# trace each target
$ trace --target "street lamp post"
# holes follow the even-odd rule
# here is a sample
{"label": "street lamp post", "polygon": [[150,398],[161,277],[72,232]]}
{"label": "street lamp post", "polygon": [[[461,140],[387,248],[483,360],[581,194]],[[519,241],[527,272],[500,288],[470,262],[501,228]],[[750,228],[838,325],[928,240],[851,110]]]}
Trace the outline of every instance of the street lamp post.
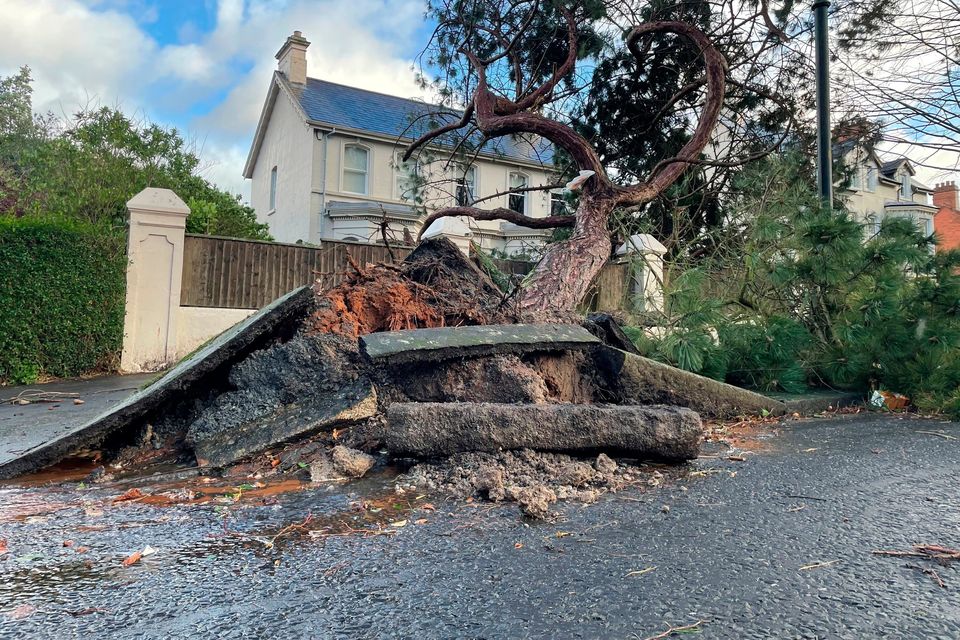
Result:
{"label": "street lamp post", "polygon": [[817,131],[817,179],[820,198],[824,207],[832,207],[833,198],[832,175],[832,152],[829,97],[830,93],[828,33],[828,16],[829,0],[816,0],[813,5],[815,24],[815,52]]}

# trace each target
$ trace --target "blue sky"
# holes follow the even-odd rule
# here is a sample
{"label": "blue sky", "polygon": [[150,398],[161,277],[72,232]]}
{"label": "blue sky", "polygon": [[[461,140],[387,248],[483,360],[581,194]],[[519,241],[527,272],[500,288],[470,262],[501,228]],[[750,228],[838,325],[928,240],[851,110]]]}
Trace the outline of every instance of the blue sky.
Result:
{"label": "blue sky", "polygon": [[[121,107],[125,112],[181,129],[200,152],[205,176],[228,190],[247,196],[250,189],[240,175],[272,71],[276,65],[274,55],[288,35],[299,29],[312,43],[308,51],[309,76],[407,97],[422,96],[410,66],[432,29],[423,19],[424,0],[0,0],[0,75],[9,75],[25,63],[33,69],[36,110],[68,115],[83,106],[101,104]],[[943,160],[922,149],[890,144],[890,150],[945,167],[957,161],[954,153]],[[931,182],[946,174],[923,169],[920,178]]]}
{"label": "blue sky", "polygon": [[308,72],[311,76],[404,96],[421,96],[410,67],[430,30],[423,20],[423,0],[0,0],[0,75],[8,75],[25,63],[34,71],[35,109],[68,115],[84,105],[105,104],[183,130],[200,151],[207,177],[228,189],[246,195],[247,190],[240,173],[275,62],[274,55],[291,31],[300,30],[312,43],[308,53]]}

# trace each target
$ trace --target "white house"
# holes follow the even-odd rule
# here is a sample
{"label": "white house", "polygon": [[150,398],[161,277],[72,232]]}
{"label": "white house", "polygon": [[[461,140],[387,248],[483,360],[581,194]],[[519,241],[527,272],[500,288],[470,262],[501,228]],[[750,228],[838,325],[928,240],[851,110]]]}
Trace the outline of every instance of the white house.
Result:
{"label": "white house", "polygon": [[[411,240],[417,236],[423,216],[439,207],[463,204],[514,188],[551,184],[552,148],[547,142],[504,138],[452,159],[453,146],[440,143],[418,162],[401,163],[400,156],[407,142],[457,115],[423,102],[355,88],[308,77],[306,52],[310,44],[298,31],[288,38],[277,54],[278,68],[273,75],[243,174],[252,181],[251,202],[261,222],[266,222],[277,241],[319,243],[324,240],[379,242],[382,222],[386,222],[389,240]],[[498,221],[477,222],[466,217],[441,220],[426,233],[443,233],[465,249],[471,240],[485,249],[512,255],[538,248],[549,231],[533,230]],[[508,207],[532,217],[541,217],[566,206],[558,194],[534,191],[501,196],[480,203],[481,208]],[[426,182],[425,189],[413,188]]]}
{"label": "white house", "polygon": [[904,217],[912,219],[926,236],[934,233],[934,217],[938,211],[930,199],[933,190],[915,179],[916,171],[908,159],[900,157],[885,162],[853,138],[836,144],[834,150],[850,173],[847,183],[839,190],[838,195],[857,220],[865,225],[865,233],[868,237],[876,234],[883,219],[889,217]]}

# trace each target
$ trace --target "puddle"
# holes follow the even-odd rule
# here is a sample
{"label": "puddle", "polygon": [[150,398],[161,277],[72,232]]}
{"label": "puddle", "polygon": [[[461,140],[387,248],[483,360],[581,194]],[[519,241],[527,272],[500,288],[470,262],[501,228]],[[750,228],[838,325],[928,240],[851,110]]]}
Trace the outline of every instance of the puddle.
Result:
{"label": "puddle", "polygon": [[0,487],[38,487],[59,484],[67,482],[79,482],[88,477],[100,464],[95,459],[88,457],[74,457],[65,459],[58,463],[39,471],[21,476],[11,480],[0,481]]}

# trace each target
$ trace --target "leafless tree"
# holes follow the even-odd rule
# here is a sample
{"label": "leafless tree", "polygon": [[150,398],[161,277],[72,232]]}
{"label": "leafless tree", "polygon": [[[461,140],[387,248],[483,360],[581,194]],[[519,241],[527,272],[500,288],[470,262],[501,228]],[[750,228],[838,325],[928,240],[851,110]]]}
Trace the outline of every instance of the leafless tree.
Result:
{"label": "leafless tree", "polygon": [[915,163],[940,172],[957,171],[960,167],[960,4],[955,0],[900,0],[885,19],[878,21],[869,28],[861,28],[856,24],[840,29],[834,50],[836,58],[834,78],[837,109],[849,115],[865,117],[882,125],[881,141],[911,156]]}

